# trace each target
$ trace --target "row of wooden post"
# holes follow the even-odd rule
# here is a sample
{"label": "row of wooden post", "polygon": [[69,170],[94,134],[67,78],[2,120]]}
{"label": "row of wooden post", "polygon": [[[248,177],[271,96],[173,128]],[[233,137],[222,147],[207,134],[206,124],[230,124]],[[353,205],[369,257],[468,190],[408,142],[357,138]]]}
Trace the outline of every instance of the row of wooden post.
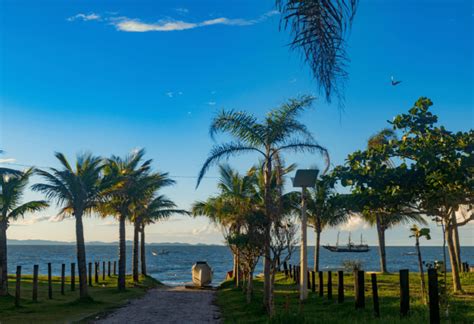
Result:
{"label": "row of wooden post", "polygon": [[[438,290],[438,277],[436,269],[428,269],[428,280],[430,323],[440,323],[439,295]],[[409,284],[409,269],[404,269],[399,271],[400,285],[400,314],[403,318],[408,315],[410,307]],[[354,296],[356,309],[365,309],[365,271],[354,271]],[[371,280],[374,316],[380,318],[380,308],[377,281],[377,274],[371,272]],[[285,264],[284,267],[285,276],[293,279],[295,283],[299,285],[300,281],[300,267],[295,265],[294,266]],[[343,271],[338,271],[338,303],[344,303],[344,275]],[[307,288],[316,293],[316,271],[308,271],[308,284]],[[332,271],[327,271],[327,298],[331,300],[333,298],[332,293]],[[323,271],[318,272],[319,286],[319,296],[323,297],[324,293]]]}
{"label": "row of wooden post", "polygon": [[[17,266],[16,273],[15,298],[15,306],[20,306],[21,290],[21,274],[22,266]],[[39,266],[34,264],[33,269],[32,298],[33,302],[38,302],[38,280]],[[48,299],[53,299],[52,280],[52,264],[48,262]],[[65,295],[65,282],[66,264],[62,264],[61,269],[61,287],[60,289],[61,295]],[[71,262],[70,274],[71,282],[70,290],[75,292],[75,274],[76,264]],[[99,283],[99,274],[100,262],[94,262],[95,269],[95,283]],[[89,262],[88,267],[88,283],[92,288],[92,262]],[[105,280],[106,276],[106,263],[105,261],[101,263],[103,267],[102,276],[102,280]],[[111,270],[112,262],[108,260],[107,276],[111,278]],[[117,261],[113,261],[113,275],[116,276]]]}

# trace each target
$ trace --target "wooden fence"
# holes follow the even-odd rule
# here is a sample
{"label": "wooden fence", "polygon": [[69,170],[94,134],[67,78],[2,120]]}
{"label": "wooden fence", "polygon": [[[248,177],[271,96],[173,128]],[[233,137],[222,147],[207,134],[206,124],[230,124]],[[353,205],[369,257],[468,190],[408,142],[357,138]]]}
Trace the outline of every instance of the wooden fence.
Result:
{"label": "wooden fence", "polygon": [[[428,283],[429,313],[430,323],[440,323],[439,289],[438,288],[438,275],[436,269],[428,269]],[[400,299],[400,316],[405,317],[409,315],[410,303],[409,269],[403,269],[399,271]],[[363,271],[354,271],[354,303],[355,309],[365,309],[366,273]],[[323,271],[318,271],[318,283],[316,283],[316,272],[312,271],[308,271],[308,289],[315,293],[317,292],[320,297],[324,297],[324,287],[325,289]],[[379,297],[376,273],[370,273],[370,284],[372,289],[373,309],[373,313],[376,318],[380,317],[380,308]],[[300,278],[299,265],[284,264],[284,269],[289,269],[289,271],[285,271],[285,276],[292,279],[299,287]],[[344,303],[344,275],[343,271],[337,271],[338,280],[337,295],[337,303]],[[333,298],[332,289],[333,284],[331,271],[327,271],[326,298],[330,300]],[[464,264],[462,270],[469,269],[469,264]],[[318,285],[318,291],[315,289]]]}

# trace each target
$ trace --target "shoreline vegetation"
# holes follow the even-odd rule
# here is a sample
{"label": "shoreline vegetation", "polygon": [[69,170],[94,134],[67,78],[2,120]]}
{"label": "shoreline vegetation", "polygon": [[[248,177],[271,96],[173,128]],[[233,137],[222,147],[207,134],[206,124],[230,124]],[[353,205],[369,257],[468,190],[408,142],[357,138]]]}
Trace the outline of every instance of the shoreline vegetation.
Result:
{"label": "shoreline vegetation", "polygon": [[[14,306],[14,296],[8,296],[0,298],[0,323],[23,323],[27,322],[44,323],[68,323],[73,322],[86,323],[90,320],[104,317],[108,313],[124,305],[130,300],[144,296],[148,289],[163,285],[157,280],[148,276],[141,276],[136,284],[133,280],[132,275],[126,275],[126,290],[120,293],[117,289],[117,276],[106,277],[103,281],[101,275],[98,283],[89,288],[90,299],[79,299],[79,290],[77,286],[75,291],[71,291],[70,286],[71,281],[70,276],[66,277],[66,287],[64,296],[60,294],[61,282],[61,276],[52,276],[53,298],[48,300],[48,277],[41,274],[38,278],[38,302],[32,302],[32,275],[22,275],[21,284],[21,299],[19,308]],[[8,279],[11,286],[15,286],[15,276],[9,275]]]}
{"label": "shoreline vegetation", "polygon": [[[378,290],[380,309],[380,318],[374,316],[370,275],[365,275],[365,309],[354,310],[354,276],[350,273],[344,273],[344,303],[338,303],[338,275],[333,273],[332,280],[332,299],[328,299],[327,292],[328,273],[324,271],[324,294],[321,298],[318,294],[318,289],[314,292],[309,291],[309,296],[304,302],[300,302],[298,287],[291,278],[285,278],[284,273],[278,273],[275,278],[274,291],[275,314],[270,320],[261,302],[263,295],[263,279],[261,274],[253,280],[253,297],[251,303],[247,303],[244,287],[236,287],[233,280],[228,280],[222,283],[218,290],[216,303],[220,308],[225,323],[313,323],[317,321],[324,323],[347,323],[349,319],[353,323],[429,323],[429,306],[423,303],[420,285],[420,274],[409,274],[410,297],[410,310],[408,316],[404,318],[400,318],[400,290],[398,273],[383,274],[377,272]],[[474,273],[463,273],[460,280],[465,288],[463,293],[456,294],[449,296],[449,308],[447,317],[445,310],[441,313],[441,322],[464,323],[472,323],[474,319]],[[452,289],[452,282],[447,282],[448,291]]]}

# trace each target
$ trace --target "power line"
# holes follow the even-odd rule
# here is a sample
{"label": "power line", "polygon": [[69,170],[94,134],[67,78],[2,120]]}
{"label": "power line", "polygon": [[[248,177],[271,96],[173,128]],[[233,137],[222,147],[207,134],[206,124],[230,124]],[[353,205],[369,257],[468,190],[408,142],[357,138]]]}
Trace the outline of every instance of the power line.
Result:
{"label": "power line", "polygon": [[[51,167],[42,166],[38,166],[23,164],[11,162],[1,162],[0,164],[5,164],[13,166],[30,168],[32,167],[36,168],[47,169]],[[186,178],[193,179],[197,179],[198,177],[199,176],[185,175],[169,175],[170,178],[181,178],[185,179]],[[203,179],[219,179],[219,177],[217,176],[204,176]]]}

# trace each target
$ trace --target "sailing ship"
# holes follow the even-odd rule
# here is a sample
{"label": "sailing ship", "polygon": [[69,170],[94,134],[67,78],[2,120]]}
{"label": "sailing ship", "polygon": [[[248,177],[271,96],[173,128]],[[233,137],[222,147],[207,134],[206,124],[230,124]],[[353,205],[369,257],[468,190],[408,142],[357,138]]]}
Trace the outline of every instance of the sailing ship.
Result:
{"label": "sailing ship", "polygon": [[348,244],[345,246],[339,246],[339,232],[338,232],[336,245],[332,246],[328,244],[323,246],[326,249],[332,252],[368,252],[370,249],[368,245],[363,243],[362,233],[361,235],[361,240],[360,244],[354,244],[351,240],[351,236],[350,232],[349,235]]}

